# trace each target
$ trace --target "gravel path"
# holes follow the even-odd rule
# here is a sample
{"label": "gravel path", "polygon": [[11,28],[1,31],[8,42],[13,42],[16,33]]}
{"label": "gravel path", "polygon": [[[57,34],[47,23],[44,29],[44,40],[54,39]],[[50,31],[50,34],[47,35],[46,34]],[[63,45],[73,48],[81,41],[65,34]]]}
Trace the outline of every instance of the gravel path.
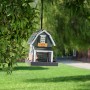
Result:
{"label": "gravel path", "polygon": [[60,63],[66,64],[71,66],[78,67],[79,68],[90,69],[90,63],[83,62],[79,61],[67,60],[61,60]]}

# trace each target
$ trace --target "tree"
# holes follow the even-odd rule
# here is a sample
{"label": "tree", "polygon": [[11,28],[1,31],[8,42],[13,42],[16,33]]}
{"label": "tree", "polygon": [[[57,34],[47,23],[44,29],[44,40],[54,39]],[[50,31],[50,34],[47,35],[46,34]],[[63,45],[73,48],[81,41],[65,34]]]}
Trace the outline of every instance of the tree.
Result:
{"label": "tree", "polygon": [[8,67],[12,67],[12,64],[16,62],[17,59],[25,58],[25,57],[27,53],[26,50],[27,52],[27,47],[24,45],[26,41],[30,35],[35,29],[36,25],[36,20],[35,20],[37,17],[37,13],[36,15],[37,10],[35,8],[33,2],[34,4],[34,0],[3,0],[5,1],[1,0],[0,1],[0,64],[1,62],[3,66],[4,63],[7,63],[8,65]]}

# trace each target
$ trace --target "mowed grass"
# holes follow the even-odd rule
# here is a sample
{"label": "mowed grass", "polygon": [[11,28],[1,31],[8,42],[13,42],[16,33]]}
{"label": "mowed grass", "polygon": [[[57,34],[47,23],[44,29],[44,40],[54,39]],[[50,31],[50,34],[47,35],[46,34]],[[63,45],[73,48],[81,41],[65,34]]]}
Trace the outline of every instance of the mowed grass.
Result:
{"label": "mowed grass", "polygon": [[47,66],[41,67],[28,66],[27,64],[23,63],[18,63],[18,66],[16,66],[12,74],[11,75],[7,75],[5,71],[4,73],[1,69],[0,72],[0,90],[90,90],[90,70],[82,69],[66,65],[62,64],[59,63],[59,66],[52,66],[54,67],[50,66],[46,67]]}

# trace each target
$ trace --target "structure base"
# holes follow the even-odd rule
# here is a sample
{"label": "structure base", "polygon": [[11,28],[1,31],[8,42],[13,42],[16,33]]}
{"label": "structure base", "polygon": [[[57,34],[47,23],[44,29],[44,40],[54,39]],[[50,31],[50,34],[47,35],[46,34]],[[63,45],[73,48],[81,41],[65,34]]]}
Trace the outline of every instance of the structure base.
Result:
{"label": "structure base", "polygon": [[56,62],[30,62],[29,60],[25,60],[25,62],[32,66],[58,66],[58,63]]}

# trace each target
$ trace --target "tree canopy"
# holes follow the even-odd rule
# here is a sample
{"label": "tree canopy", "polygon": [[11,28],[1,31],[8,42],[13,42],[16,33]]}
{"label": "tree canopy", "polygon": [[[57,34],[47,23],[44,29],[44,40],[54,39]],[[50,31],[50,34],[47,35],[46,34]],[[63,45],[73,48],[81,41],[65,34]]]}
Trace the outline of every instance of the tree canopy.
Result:
{"label": "tree canopy", "polygon": [[8,63],[9,66],[10,62],[11,62],[15,63],[17,59],[25,58],[25,56],[27,53],[27,46],[26,42],[31,33],[34,31],[36,23],[35,17],[36,19],[37,15],[36,14],[37,10],[35,8],[37,7],[34,7],[33,0],[3,0],[5,1],[1,0],[0,1],[0,63]]}
{"label": "tree canopy", "polygon": [[90,1],[88,0],[51,0],[51,2],[49,2],[46,0],[45,0],[44,5],[44,14],[45,12],[44,17],[45,17],[44,20],[44,24],[45,24],[44,28],[46,28],[51,32],[55,39],[57,47],[58,52],[63,51],[61,50],[66,48],[70,49],[75,49],[79,50],[84,49],[88,49],[90,46],[89,47],[90,40],[89,42],[90,36],[90,10],[89,12],[90,5]]}

